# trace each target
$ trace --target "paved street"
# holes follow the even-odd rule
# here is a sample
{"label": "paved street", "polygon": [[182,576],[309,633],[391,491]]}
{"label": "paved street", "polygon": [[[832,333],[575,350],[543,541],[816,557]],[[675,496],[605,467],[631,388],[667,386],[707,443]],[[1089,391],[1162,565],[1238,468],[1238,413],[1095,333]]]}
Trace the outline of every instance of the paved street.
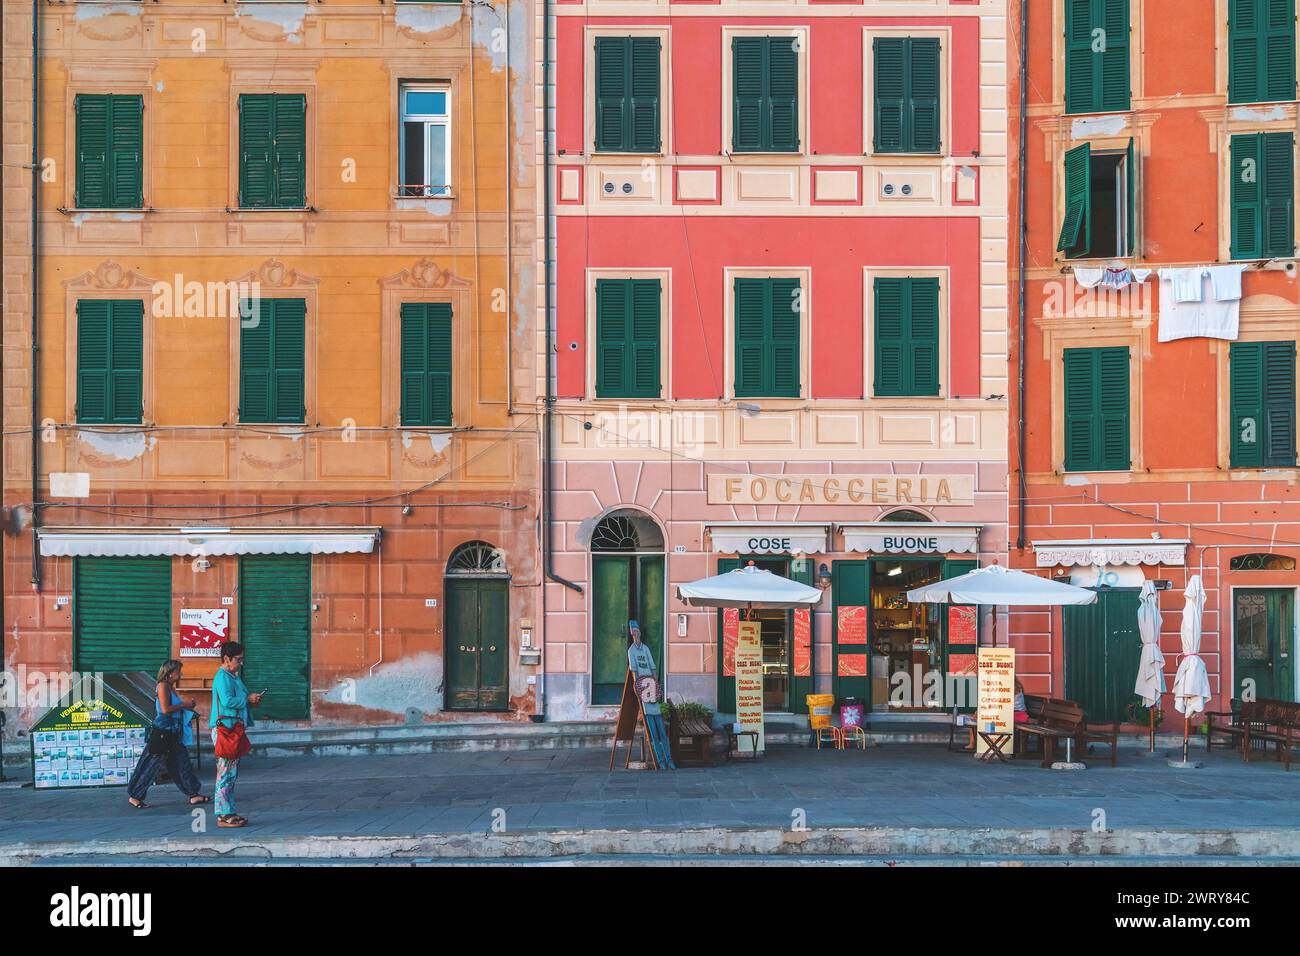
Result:
{"label": "paved street", "polygon": [[[1210,754],[1203,770],[1179,771],[1124,746],[1118,769],[1096,756],[1084,772],[1043,771],[1032,761],[992,767],[932,745],[885,745],[862,754],[777,746],[762,760],[671,772],[607,771],[608,752],[599,750],[463,753],[368,757],[248,759],[241,768],[237,807],[253,822],[243,832],[209,828],[208,837],[245,836],[454,834],[489,830],[495,808],[505,809],[508,830],[752,827],[789,828],[795,808],[806,811],[808,827],[1050,827],[1087,830],[1097,808],[1105,811],[1107,829],[1300,829],[1300,770],[1288,774],[1272,759],[1245,765],[1233,754]],[[87,841],[190,837],[192,821],[183,797],[170,784],[151,791],[152,810],[130,810],[123,789],[58,792],[0,788],[0,844],[34,841]],[[211,765],[204,765],[205,792],[210,792]]]}

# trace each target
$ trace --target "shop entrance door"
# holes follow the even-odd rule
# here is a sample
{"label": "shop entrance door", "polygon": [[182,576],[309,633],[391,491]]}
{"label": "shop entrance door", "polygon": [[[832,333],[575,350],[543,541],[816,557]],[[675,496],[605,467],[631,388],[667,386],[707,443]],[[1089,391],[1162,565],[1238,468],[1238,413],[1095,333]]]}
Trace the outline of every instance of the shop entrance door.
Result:
{"label": "shop entrance door", "polygon": [[638,620],[643,641],[652,651],[662,680],[664,673],[664,557],[660,555],[627,555],[597,554],[592,556],[592,678],[591,701],[592,705],[618,705],[628,667],[627,651],[630,641],[628,626],[630,620]]}
{"label": "shop entrance door", "polygon": [[1233,698],[1256,700],[1266,698],[1294,701],[1296,697],[1292,649],[1294,634],[1294,590],[1273,588],[1251,588],[1233,590],[1234,681]]}
{"label": "shop entrance door", "polygon": [[1103,589],[1098,590],[1098,600],[1095,604],[1063,607],[1064,637],[1064,678],[1065,696],[1082,707],[1089,721],[1098,723],[1131,720],[1130,705],[1138,701],[1135,688],[1141,651],[1141,641],[1137,620],[1140,590],[1136,589]]}
{"label": "shop entrance door", "polygon": [[245,652],[243,678],[250,692],[267,692],[256,714],[260,718],[283,720],[310,719],[310,666],[311,632],[310,585],[311,559],[309,555],[268,555],[244,555],[239,562],[239,633]]}
{"label": "shop entrance door", "polygon": [[445,582],[446,596],[447,644],[446,709],[457,711],[504,711],[508,709],[507,665],[509,650],[509,581],[505,579],[448,577]]}

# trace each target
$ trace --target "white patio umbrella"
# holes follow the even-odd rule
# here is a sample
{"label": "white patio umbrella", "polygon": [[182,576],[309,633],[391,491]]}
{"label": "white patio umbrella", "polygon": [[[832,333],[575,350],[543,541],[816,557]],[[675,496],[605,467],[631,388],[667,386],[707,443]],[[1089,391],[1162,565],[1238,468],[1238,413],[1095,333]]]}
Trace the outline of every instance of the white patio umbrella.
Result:
{"label": "white patio umbrella", "polygon": [[816,606],[822,599],[823,591],[759,568],[751,564],[745,567],[677,586],[676,591],[678,599],[688,606],[707,608],[790,609]]}
{"label": "white patio umbrella", "polygon": [[1184,595],[1186,600],[1180,631],[1182,656],[1175,676],[1173,688],[1175,709],[1184,715],[1183,764],[1188,764],[1187,755],[1190,714],[1202,712],[1212,693],[1204,661],[1199,657],[1205,601],[1206,597],[1200,575],[1195,573],[1189,580]]}
{"label": "white patio umbrella", "polygon": [[1159,607],[1159,599],[1153,583],[1148,580],[1142,586],[1137,614],[1142,646],[1135,691],[1149,710],[1150,720],[1150,753],[1155,752],[1155,711],[1165,690],[1164,669],[1165,657],[1159,645],[1162,617]]}
{"label": "white patio umbrella", "polygon": [[[1094,591],[994,564],[978,568],[963,575],[907,591],[908,602],[921,603],[983,604],[994,606],[992,636],[996,644],[997,605],[1045,606],[1086,605],[1096,603],[1098,594]],[[1072,741],[1067,738],[1066,764],[1072,764]]]}

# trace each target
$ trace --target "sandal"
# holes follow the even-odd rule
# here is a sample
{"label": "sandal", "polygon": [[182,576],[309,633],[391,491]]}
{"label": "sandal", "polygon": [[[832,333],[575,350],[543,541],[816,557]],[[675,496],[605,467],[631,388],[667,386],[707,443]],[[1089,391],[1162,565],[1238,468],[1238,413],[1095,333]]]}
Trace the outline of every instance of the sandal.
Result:
{"label": "sandal", "polygon": [[211,798],[203,795],[196,795],[190,798],[189,802],[191,806],[203,805],[211,802]]}
{"label": "sandal", "polygon": [[151,805],[143,801],[136,801],[132,798],[128,798],[128,805],[133,808],[139,810],[150,809]]}
{"label": "sandal", "polygon": [[218,827],[236,828],[245,826],[248,823],[246,819],[236,814],[232,814],[224,817],[218,817],[217,822]]}

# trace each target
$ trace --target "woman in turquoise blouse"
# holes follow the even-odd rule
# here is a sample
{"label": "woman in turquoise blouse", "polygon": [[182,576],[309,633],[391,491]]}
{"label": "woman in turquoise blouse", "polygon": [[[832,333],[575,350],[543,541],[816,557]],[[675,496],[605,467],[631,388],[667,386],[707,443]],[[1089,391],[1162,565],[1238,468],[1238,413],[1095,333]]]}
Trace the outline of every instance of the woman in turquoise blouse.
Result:
{"label": "woman in turquoise blouse", "polygon": [[[249,708],[260,704],[262,693],[250,694],[240,676],[243,661],[244,649],[238,642],[229,641],[222,644],[220,651],[221,663],[213,682],[213,697],[209,723],[214,744],[216,743],[218,722],[230,729],[241,722],[246,729],[254,726]],[[241,827],[247,824],[247,819],[235,813],[234,790],[238,772],[238,759],[225,759],[218,757],[216,761],[216,775],[215,807],[218,827]]]}

